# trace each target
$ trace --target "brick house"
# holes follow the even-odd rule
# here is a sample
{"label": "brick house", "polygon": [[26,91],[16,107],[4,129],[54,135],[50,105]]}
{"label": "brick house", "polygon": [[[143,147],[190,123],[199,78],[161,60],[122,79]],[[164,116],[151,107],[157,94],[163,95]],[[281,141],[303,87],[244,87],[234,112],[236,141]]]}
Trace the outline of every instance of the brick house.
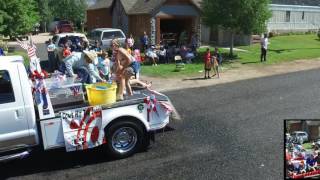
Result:
{"label": "brick house", "polygon": [[132,34],[137,38],[142,36],[145,30],[150,37],[151,43],[155,44],[160,42],[162,32],[175,33],[178,35],[184,30],[186,31],[190,39],[193,32],[200,34],[200,0],[97,0],[97,2],[87,8],[87,28],[89,31],[95,28],[110,27],[122,29],[126,35]]}
{"label": "brick house", "polygon": [[289,133],[291,133],[294,131],[304,131],[308,133],[311,140],[318,139],[320,136],[320,121],[318,120],[298,120],[289,120],[291,121],[287,121],[287,128],[289,128]]}
{"label": "brick house", "polygon": [[87,10],[86,15],[87,13],[86,19],[87,21],[86,26],[88,31],[89,31],[95,28],[108,28],[112,27],[112,19],[111,8],[113,1],[114,0],[97,0],[96,2],[87,8]]}
{"label": "brick house", "polygon": [[184,30],[186,31],[190,39],[193,32],[200,34],[200,0],[115,0],[113,5],[112,12],[112,25],[113,27],[122,29],[126,34],[132,34],[137,37],[142,36],[144,31],[146,31],[150,38],[152,45],[160,42],[162,33],[174,33],[178,35]]}

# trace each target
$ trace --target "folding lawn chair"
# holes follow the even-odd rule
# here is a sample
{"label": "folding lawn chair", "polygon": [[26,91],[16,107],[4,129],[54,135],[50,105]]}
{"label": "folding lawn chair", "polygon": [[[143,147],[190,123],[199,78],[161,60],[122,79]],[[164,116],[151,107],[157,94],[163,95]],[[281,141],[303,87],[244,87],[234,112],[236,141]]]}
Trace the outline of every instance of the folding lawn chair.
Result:
{"label": "folding lawn chair", "polygon": [[174,58],[176,66],[176,71],[179,71],[184,69],[185,68],[185,64],[183,63],[182,58],[180,55],[176,55]]}

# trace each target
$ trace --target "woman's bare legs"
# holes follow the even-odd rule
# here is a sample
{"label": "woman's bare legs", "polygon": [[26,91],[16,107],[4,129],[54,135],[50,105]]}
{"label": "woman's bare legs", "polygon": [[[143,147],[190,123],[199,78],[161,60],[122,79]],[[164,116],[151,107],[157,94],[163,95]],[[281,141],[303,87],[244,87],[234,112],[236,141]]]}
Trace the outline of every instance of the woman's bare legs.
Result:
{"label": "woman's bare legs", "polygon": [[123,100],[123,98],[124,100],[123,95],[125,84],[125,79],[123,77],[119,77],[119,87],[117,93],[117,100]]}
{"label": "woman's bare legs", "polygon": [[138,84],[143,87],[146,88],[150,88],[152,84],[153,83],[146,83],[141,81],[137,79],[130,79],[130,84]]}
{"label": "woman's bare legs", "polygon": [[130,83],[130,78],[126,78],[125,81],[126,88],[127,94],[128,96],[132,96],[133,94],[132,89]]}

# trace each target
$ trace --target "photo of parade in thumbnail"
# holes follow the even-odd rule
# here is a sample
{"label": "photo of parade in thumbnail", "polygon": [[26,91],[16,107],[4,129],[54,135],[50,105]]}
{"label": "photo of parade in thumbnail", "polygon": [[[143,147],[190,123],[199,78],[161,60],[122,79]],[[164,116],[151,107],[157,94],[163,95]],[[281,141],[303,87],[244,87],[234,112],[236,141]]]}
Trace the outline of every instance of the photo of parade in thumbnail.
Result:
{"label": "photo of parade in thumbnail", "polygon": [[316,178],[320,178],[320,119],[315,120],[285,120],[285,142],[285,175],[286,179],[297,179]]}

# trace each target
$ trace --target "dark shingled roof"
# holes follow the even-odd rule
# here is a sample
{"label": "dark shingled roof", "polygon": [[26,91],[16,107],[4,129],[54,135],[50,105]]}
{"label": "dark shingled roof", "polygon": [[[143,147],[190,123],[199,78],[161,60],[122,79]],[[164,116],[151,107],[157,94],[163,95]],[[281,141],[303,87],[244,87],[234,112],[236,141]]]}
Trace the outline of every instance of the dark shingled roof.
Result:
{"label": "dark shingled roof", "polygon": [[95,3],[87,8],[87,10],[92,10],[106,8],[110,8],[113,2],[113,0],[97,0],[96,3]]}
{"label": "dark shingled roof", "polygon": [[[122,4],[124,7],[126,13],[129,14],[148,14],[152,12],[155,9],[159,8],[166,0],[120,0]],[[190,0],[196,7],[200,8],[200,2],[203,0]]]}
{"label": "dark shingled roof", "polygon": [[294,5],[309,6],[320,6],[320,0],[272,0],[272,2],[270,3],[274,4],[289,5]]}

